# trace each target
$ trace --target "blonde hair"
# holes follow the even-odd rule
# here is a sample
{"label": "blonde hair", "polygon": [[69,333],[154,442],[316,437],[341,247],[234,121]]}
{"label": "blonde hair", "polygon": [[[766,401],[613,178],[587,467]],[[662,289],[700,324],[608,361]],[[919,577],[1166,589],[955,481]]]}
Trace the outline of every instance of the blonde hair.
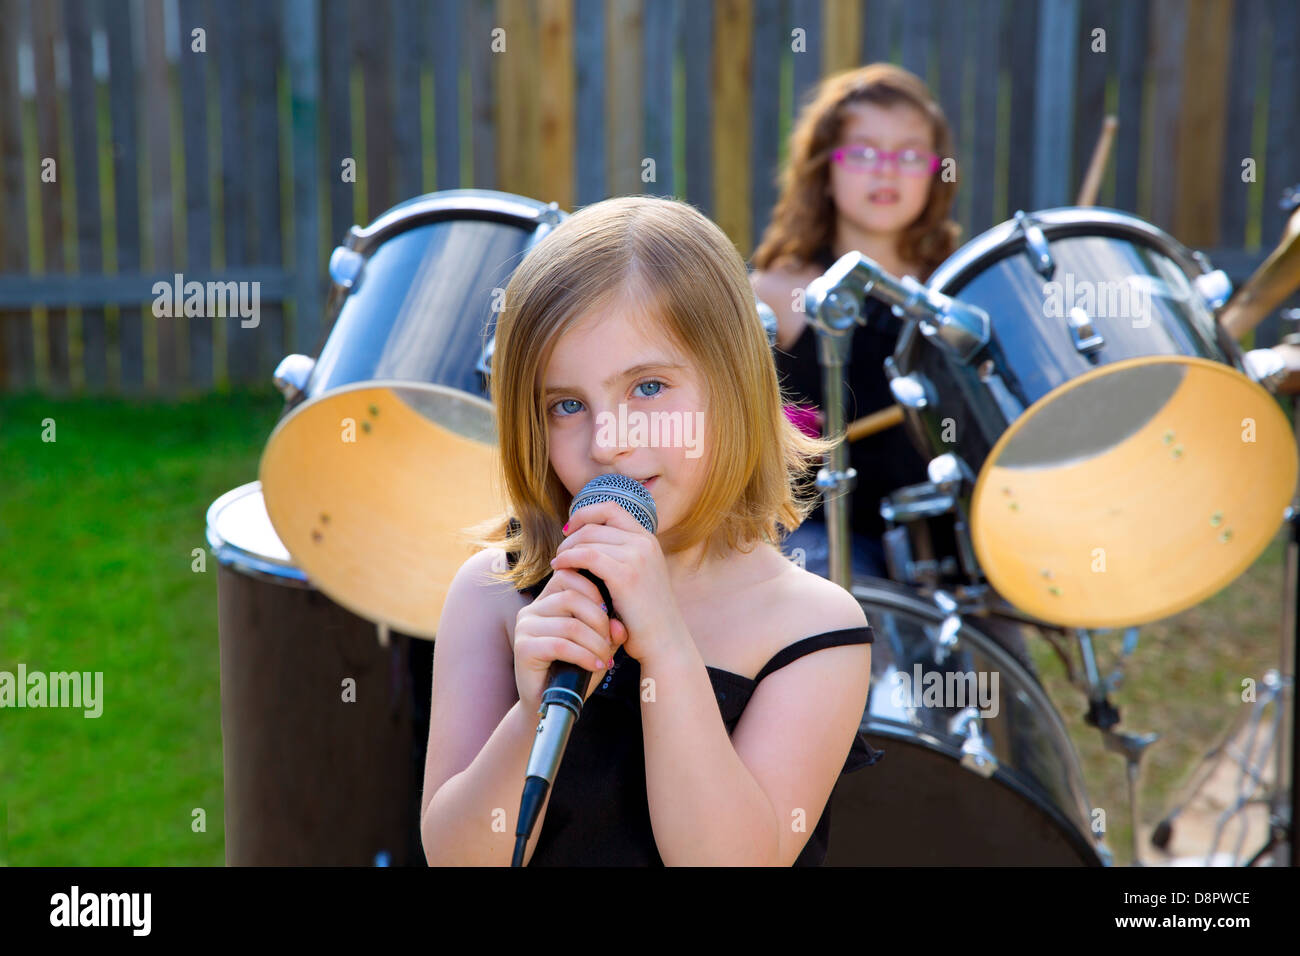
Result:
{"label": "blonde hair", "polygon": [[[623,196],[592,204],[573,214],[529,252],[510,279],[496,327],[490,382],[500,447],[498,480],[508,511],[466,531],[478,547],[500,547],[517,557],[512,569],[497,569],[498,577],[518,589],[536,584],[552,571],[549,563],[562,539],[571,497],[550,464],[548,423],[541,380],[558,339],[584,316],[620,298],[634,302],[645,315],[655,316],[669,340],[695,361],[707,394],[706,437],[710,443],[702,492],[679,524],[658,536],[665,555],[705,544],[704,554],[724,555],[751,542],[779,543],[781,534],[799,526],[818,503],[807,470],[833,447],[834,440],[809,438],[786,418],[771,349],[742,257],[720,228],[686,202],[652,196]],[[517,533],[511,534],[511,518],[518,519]]]}
{"label": "blonde hair", "polygon": [[[934,151],[943,159],[953,155],[952,137],[946,117],[922,80],[913,73],[891,63],[875,63],[824,78],[802,109],[791,134],[789,156],[780,177],[781,193],[766,231],[751,260],[755,270],[788,264],[802,267],[816,262],[833,245],[837,216],[834,200],[828,193],[830,156],[838,144],[848,105],[865,102],[886,108],[901,104],[916,109],[927,119],[933,135]],[[926,277],[954,251],[961,227],[949,217],[958,184],[933,175],[923,212],[898,237],[898,254],[907,262],[920,264]]]}

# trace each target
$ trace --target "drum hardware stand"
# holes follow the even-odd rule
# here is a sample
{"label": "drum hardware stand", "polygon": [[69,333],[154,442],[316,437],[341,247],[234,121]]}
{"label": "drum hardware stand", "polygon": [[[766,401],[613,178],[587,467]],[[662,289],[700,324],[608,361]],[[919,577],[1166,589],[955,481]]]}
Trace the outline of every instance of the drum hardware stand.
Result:
{"label": "drum hardware stand", "polygon": [[[1213,840],[1206,853],[1204,865],[1211,865],[1228,822],[1251,803],[1271,802],[1269,797],[1257,797],[1256,793],[1263,785],[1261,769],[1255,762],[1256,744],[1264,711],[1271,704],[1275,705],[1263,749],[1263,755],[1281,756],[1282,748],[1273,746],[1281,729],[1283,706],[1291,683],[1273,668],[1263,676],[1264,694],[1248,708],[1241,711],[1220,740],[1199,761],[1195,782],[1169,813],[1156,826],[1151,837],[1152,845],[1163,850],[1168,846],[1176,820],[1206,784],[1226,757],[1232,760],[1240,771],[1235,788],[1235,801],[1219,815]],[[1269,840],[1243,865],[1252,866],[1279,844],[1285,844],[1287,837],[1284,803],[1279,805],[1275,799],[1281,788],[1274,786],[1269,822]],[[1232,753],[1232,744],[1248,724],[1249,731],[1243,752]],[[1235,861],[1240,858],[1246,833],[1244,824],[1231,858]],[[1245,785],[1248,779],[1252,785],[1248,792]]]}

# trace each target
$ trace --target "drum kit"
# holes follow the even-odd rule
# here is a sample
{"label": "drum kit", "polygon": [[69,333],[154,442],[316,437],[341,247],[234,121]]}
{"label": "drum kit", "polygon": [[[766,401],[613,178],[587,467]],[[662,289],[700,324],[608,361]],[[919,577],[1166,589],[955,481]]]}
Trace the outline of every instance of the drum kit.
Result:
{"label": "drum kit", "polygon": [[[844,430],[843,372],[865,295],[883,298],[904,326],[885,370],[898,406],[848,426],[849,437],[900,423],[930,462],[928,483],[898,490],[882,501],[890,579],[851,579],[847,544],[853,475],[841,442],[817,477],[826,502],[831,578],[856,595],[877,635],[863,733],[889,754],[875,772],[844,775],[832,795],[829,865],[926,864],[1102,865],[1112,862],[1075,748],[1026,651],[1032,641],[1079,646],[1090,720],[1128,761],[1134,809],[1137,761],[1154,736],[1122,733],[1110,695],[1120,674],[1102,677],[1091,642],[1094,630],[1125,628],[1125,657],[1135,650],[1137,626],[1186,609],[1226,586],[1257,558],[1288,514],[1297,478],[1296,438],[1270,391],[1287,376],[1280,353],[1242,353],[1220,317],[1240,303],[1224,274],[1156,228],[1120,211],[1072,207],[1018,215],[965,244],[924,284],[890,275],[860,253],[846,255],[806,290],[821,354],[828,433]],[[449,190],[411,199],[349,234],[332,256],[324,338],[317,356],[289,355],[274,373],[287,404],[265,446],[257,480],[220,496],[208,510],[208,539],[217,556],[228,863],[420,865],[418,818],[436,625],[451,577],[473,550],[458,530],[502,511],[488,380],[496,320],[510,275],[527,251],[566,217],[555,205],[489,190]],[[758,310],[774,343],[776,326],[762,302]]]}

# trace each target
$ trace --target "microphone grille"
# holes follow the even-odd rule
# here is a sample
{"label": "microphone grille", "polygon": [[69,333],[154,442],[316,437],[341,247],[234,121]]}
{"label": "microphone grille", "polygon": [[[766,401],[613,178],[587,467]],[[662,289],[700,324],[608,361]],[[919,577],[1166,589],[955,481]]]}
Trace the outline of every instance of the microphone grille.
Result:
{"label": "microphone grille", "polygon": [[569,511],[570,518],[579,509],[588,505],[611,501],[620,505],[651,534],[657,533],[657,511],[652,495],[641,483],[624,475],[613,473],[608,473],[596,477],[587,483],[574,498]]}

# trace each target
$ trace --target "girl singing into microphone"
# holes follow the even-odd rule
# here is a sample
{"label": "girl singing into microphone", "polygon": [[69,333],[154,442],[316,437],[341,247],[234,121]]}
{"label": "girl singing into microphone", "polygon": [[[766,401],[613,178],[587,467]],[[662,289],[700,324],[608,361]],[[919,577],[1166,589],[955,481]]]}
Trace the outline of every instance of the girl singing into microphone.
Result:
{"label": "girl singing into microphone", "polygon": [[[872,630],[853,596],[781,555],[778,526],[797,527],[813,503],[803,475],[829,444],[802,434],[785,416],[771,351],[740,254],[718,227],[686,203],[653,197],[620,197],[585,207],[540,242],[513,273],[496,327],[491,377],[506,514],[473,532],[483,549],[465,562],[450,585],[437,635],[420,833],[429,864],[510,865],[523,782],[548,668],[560,659],[592,671],[587,698],[526,851],[525,865],[818,865],[827,853],[828,801],[839,775],[874,762],[878,755],[858,733],[868,692]],[[611,472],[644,482],[656,504],[659,528],[653,536],[616,503],[594,504],[569,515],[571,499],[592,479]],[[586,568],[605,583],[614,607],[603,608],[598,588],[578,571]]]}
{"label": "girl singing into microphone", "polygon": [[[897,276],[911,275],[923,282],[954,249],[959,228],[949,217],[956,189],[952,152],[951,135],[943,112],[919,77],[890,63],[877,63],[824,78],[802,110],[791,135],[788,161],[782,173],[780,196],[767,230],[751,261],[755,294],[775,311],[778,324],[776,363],[781,382],[795,397],[788,414],[812,436],[823,432],[823,388],[815,329],[803,311],[803,289],[847,252],[860,251]],[[848,458],[858,475],[851,499],[852,562],[855,574],[886,577],[880,499],[903,486],[927,481],[926,464],[897,426],[850,443]],[[862,310],[868,325],[855,327],[846,378],[846,423],[894,404],[882,364],[894,349],[901,326],[881,301],[868,297]],[[827,574],[826,518],[820,505],[783,544],[790,553],[799,548],[810,571]],[[952,540],[939,540],[940,548],[956,554]]]}

